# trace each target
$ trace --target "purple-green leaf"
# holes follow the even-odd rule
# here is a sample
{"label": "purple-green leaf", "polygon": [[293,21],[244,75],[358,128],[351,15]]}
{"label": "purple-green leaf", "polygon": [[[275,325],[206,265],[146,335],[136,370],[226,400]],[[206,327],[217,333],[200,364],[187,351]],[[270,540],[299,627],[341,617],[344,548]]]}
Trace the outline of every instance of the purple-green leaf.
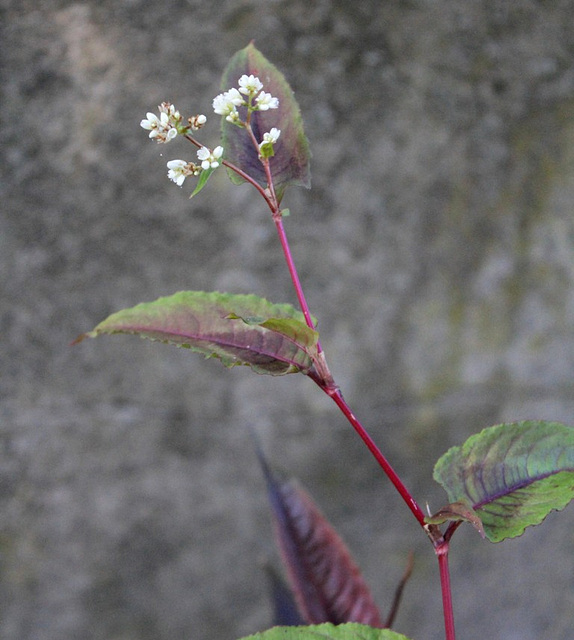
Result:
{"label": "purple-green leaf", "polygon": [[[289,185],[310,186],[310,150],[304,131],[299,107],[294,97],[293,92],[282,73],[251,43],[232,57],[223,75],[221,87],[224,92],[238,85],[238,80],[243,74],[257,76],[263,84],[263,90],[279,99],[279,108],[253,112],[251,122],[253,132],[258,142],[263,141],[263,134],[275,127],[281,131],[280,139],[274,144],[274,154],[269,160],[276,193],[280,201],[284,189]],[[224,158],[238,167],[250,176],[263,188],[268,187],[267,178],[257,151],[245,130],[222,119],[222,144],[224,148]],[[231,179],[236,184],[242,184],[244,180],[233,171],[227,170]],[[245,119],[246,107],[238,107],[241,119]]]}
{"label": "purple-green leaf", "polygon": [[499,425],[488,428],[470,438],[461,446],[451,448],[439,460],[435,466],[434,477],[445,489],[451,503],[461,502],[471,505],[482,523],[486,537],[493,543],[521,535],[526,527],[541,523],[552,510],[561,510],[574,498],[574,428],[559,423],[539,421],[527,421]]}
{"label": "purple-green leaf", "polygon": [[379,629],[355,623],[336,625],[328,623],[318,625],[291,627],[275,627],[266,631],[243,638],[242,640],[362,640],[409,640],[406,636],[386,629]]}
{"label": "purple-green leaf", "polygon": [[237,295],[215,292],[185,291],[114,313],[88,333],[83,334],[76,341],[105,334],[134,334],[149,339],[183,347],[210,357],[219,358],[225,366],[248,365],[257,373],[276,375],[298,372],[309,373],[317,353],[318,334],[306,325],[303,314],[286,304],[274,304],[253,295]]}

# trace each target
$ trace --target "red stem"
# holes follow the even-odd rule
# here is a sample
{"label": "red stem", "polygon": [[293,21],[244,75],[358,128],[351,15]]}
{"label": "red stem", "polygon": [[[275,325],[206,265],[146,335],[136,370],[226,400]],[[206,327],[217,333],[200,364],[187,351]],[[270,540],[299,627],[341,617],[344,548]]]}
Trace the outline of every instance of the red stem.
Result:
{"label": "red stem", "polygon": [[338,389],[334,392],[330,392],[326,387],[319,385],[334,401],[366,445],[404,501],[411,511],[421,526],[425,527],[425,514],[415,500],[391,465],[363,426],[353,413],[349,407]]}
{"label": "red stem", "polygon": [[438,559],[440,575],[443,606],[445,629],[445,636],[446,640],[456,640],[455,632],[453,608],[448,557],[449,546],[448,542],[443,542],[434,548]]}
{"label": "red stem", "polygon": [[[334,401],[366,445],[407,505],[421,526],[425,526],[424,513],[399,477],[366,430],[350,409],[332,378],[325,362],[320,343],[318,343],[318,363],[321,369],[313,379]],[[294,286],[299,303],[307,324],[311,329],[315,328],[292,255],[283,224],[281,212],[274,186],[268,158],[260,158],[265,170],[268,186],[265,190],[251,177],[238,167],[224,160],[223,164],[231,169],[255,187],[263,197],[271,210],[292,282]],[[259,148],[248,121],[245,126],[255,148],[259,151]],[[203,146],[189,134],[184,136],[197,147]]]}
{"label": "red stem", "polygon": [[[289,245],[284,228],[281,213],[277,210],[273,212],[273,217],[286,262],[300,306],[305,318],[307,325],[314,330],[315,328],[308,304],[306,300]],[[320,343],[318,342],[318,349],[319,353],[322,351]]]}
{"label": "red stem", "polygon": [[[431,538],[439,564],[445,626],[446,640],[456,640],[448,559],[449,541],[457,526],[448,528],[444,538],[436,526],[431,530],[425,522],[425,515],[396,472],[347,404],[329,372],[320,344],[318,342],[318,372],[310,376],[326,394],[332,398],[374,457],[418,522]],[[224,165],[231,169],[256,188],[265,200],[271,210],[290,275],[299,303],[307,324],[310,328],[315,329],[312,318],[293,259],[283,225],[281,211],[274,187],[273,180],[268,159],[261,157],[269,187],[265,189],[238,167],[227,161],[221,161]],[[254,146],[259,152],[259,146],[247,121],[246,128]],[[197,147],[203,146],[190,135],[184,136]]]}
{"label": "red stem", "polygon": [[[323,370],[313,379],[324,392],[331,397],[364,442],[421,526],[425,526],[424,513],[399,477],[366,430],[353,413],[335,384],[326,365],[320,342],[318,342],[319,361]],[[268,188],[264,193],[266,201],[271,210],[292,282],[302,311],[308,326],[313,329],[315,328],[292,255],[284,228],[279,204],[274,187],[273,179],[268,158],[260,158],[265,171],[268,184]],[[228,163],[224,163],[245,178],[261,192],[262,188],[253,179],[248,177],[242,171]],[[259,150],[258,144],[248,123],[247,131],[255,148]]]}

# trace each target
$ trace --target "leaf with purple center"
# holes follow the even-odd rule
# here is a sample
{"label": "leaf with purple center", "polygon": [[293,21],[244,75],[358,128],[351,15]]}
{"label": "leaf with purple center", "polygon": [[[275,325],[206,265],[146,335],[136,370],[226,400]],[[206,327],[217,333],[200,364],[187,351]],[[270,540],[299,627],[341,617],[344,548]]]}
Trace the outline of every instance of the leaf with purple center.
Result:
{"label": "leaf with purple center", "polygon": [[[450,503],[461,503],[470,507],[482,524],[485,536],[493,543],[521,535],[527,527],[541,523],[551,511],[564,509],[574,496],[574,428],[559,423],[539,421],[526,421],[499,425],[485,429],[469,438],[462,446],[450,448],[435,465],[434,478],[446,489]],[[463,519],[473,519],[470,511]]]}
{"label": "leaf with purple center", "polygon": [[306,374],[312,370],[317,353],[318,334],[305,323],[303,314],[287,304],[274,304],[254,295],[238,295],[214,292],[183,291],[176,294],[114,313],[92,330],[79,337],[75,342],[79,342],[86,337],[115,334],[134,334],[144,338],[186,348],[202,354],[207,358],[216,357],[227,367],[242,365],[250,366],[256,373],[276,375],[299,372]]}
{"label": "leaf with purple center", "polygon": [[[237,86],[240,78],[245,75],[258,77],[263,84],[264,91],[279,99],[279,108],[251,112],[251,127],[258,142],[263,141],[265,133],[275,128],[281,131],[281,137],[274,145],[273,154],[269,159],[275,190],[280,201],[285,188],[291,184],[310,188],[310,149],[304,131],[299,107],[294,97],[293,92],[282,73],[257,50],[252,43],[232,57],[223,75],[221,87],[225,91]],[[252,178],[263,188],[268,187],[266,174],[256,149],[245,130],[222,118],[222,144],[225,149],[225,159],[238,167]],[[233,171],[227,170],[231,179],[236,184],[242,184],[244,180]],[[238,107],[241,119],[245,119],[246,107]]]}

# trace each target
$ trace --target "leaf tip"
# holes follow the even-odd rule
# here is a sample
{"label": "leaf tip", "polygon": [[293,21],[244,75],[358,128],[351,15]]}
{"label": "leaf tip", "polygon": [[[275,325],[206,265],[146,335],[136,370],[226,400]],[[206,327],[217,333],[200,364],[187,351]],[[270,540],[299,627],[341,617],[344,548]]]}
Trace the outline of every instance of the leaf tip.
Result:
{"label": "leaf tip", "polygon": [[85,340],[83,339],[89,338],[96,337],[97,334],[93,331],[89,331],[91,332],[85,332],[81,334],[68,344],[70,345],[68,346],[75,346],[83,341]]}

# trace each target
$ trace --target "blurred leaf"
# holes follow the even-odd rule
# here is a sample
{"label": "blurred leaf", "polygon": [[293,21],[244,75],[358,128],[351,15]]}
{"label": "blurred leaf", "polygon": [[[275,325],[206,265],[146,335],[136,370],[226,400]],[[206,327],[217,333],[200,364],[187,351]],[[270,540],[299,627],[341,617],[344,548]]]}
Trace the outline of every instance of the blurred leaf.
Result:
{"label": "blurred leaf", "polygon": [[266,571],[268,575],[271,591],[274,612],[273,621],[273,625],[293,626],[304,625],[305,621],[300,614],[291,591],[287,585],[280,576],[276,573],[272,567],[266,565]]}
{"label": "blurred leaf", "polygon": [[[104,334],[135,334],[148,339],[190,349],[211,358],[219,358],[225,366],[248,365],[257,373],[279,375],[297,372],[308,373],[312,367],[317,351],[318,334],[306,325],[303,314],[286,304],[273,304],[254,295],[236,295],[214,292],[185,291],[114,313],[88,333],[83,334],[75,342],[79,342],[86,337],[94,337]],[[253,324],[242,317],[258,319]]]}
{"label": "blurred leaf", "polygon": [[461,447],[453,447],[442,456],[435,466],[434,477],[445,489],[451,502],[464,502],[470,504],[482,521],[486,537],[493,543],[521,535],[527,526],[540,524],[552,510],[562,510],[574,496],[574,428],[558,423],[538,421],[499,424],[469,438]]}
{"label": "blurred leaf", "polygon": [[[236,53],[230,61],[222,77],[221,89],[225,91],[238,86],[238,80],[243,75],[256,75],[261,81],[265,92],[270,93],[279,100],[279,108],[253,112],[251,122],[253,132],[258,142],[262,141],[264,133],[269,132],[274,126],[282,131],[279,139],[274,145],[274,154],[269,160],[277,196],[280,201],[284,190],[288,185],[310,186],[310,152],[308,142],[304,132],[300,111],[292,90],[281,72],[259,52],[251,42],[247,47]],[[244,129],[230,123],[222,117],[222,142],[225,159],[236,165],[255,180],[263,188],[268,187],[265,171],[258,157],[258,153]],[[235,184],[243,184],[243,179],[234,172],[228,169],[229,176]],[[238,107],[241,118],[245,119],[246,107]]]}
{"label": "blurred leaf", "polygon": [[302,627],[275,627],[266,631],[246,637],[240,640],[359,640],[410,640],[405,636],[386,629],[377,629],[360,624],[349,623],[336,626],[330,623]]}
{"label": "blurred leaf", "polygon": [[258,453],[266,478],[278,543],[296,602],[304,620],[310,623],[330,622],[335,623],[356,622],[382,627],[380,615],[368,588],[346,546],[330,524],[321,513],[307,493],[293,482],[278,480],[273,476],[260,450]]}

